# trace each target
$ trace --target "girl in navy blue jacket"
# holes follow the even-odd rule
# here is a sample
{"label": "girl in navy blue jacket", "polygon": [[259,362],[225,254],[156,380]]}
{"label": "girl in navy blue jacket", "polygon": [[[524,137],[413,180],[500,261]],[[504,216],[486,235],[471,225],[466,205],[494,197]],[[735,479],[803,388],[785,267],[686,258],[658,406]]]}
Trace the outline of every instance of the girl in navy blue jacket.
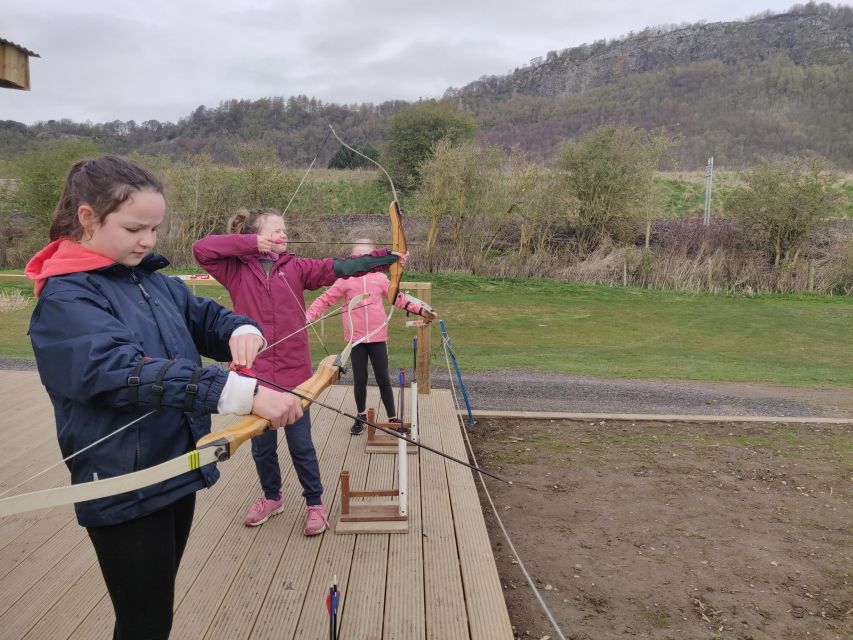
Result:
{"label": "girl in navy blue jacket", "polygon": [[[254,321],[235,314],[209,299],[195,297],[181,281],[158,273],[169,261],[151,251],[166,210],[162,185],[151,173],[131,161],[111,156],[76,163],[69,172],[50,229],[51,242],[28,263],[27,274],[36,281],[37,305],[31,318],[30,335],[40,376],[53,404],[62,456],[68,457],[148,412],[157,411],[67,461],[73,484],[112,477],[157,465],[193,449],[196,441],[210,431],[210,413],[256,414],[269,419],[274,429],[293,422],[303,415],[298,400],[202,362],[200,356],[249,366],[265,342]],[[219,473],[213,464],[143,489],[76,504],[76,515],[92,539],[116,615],[114,639],[167,639],[171,630],[175,577],[191,526],[196,491],[215,483]]]}

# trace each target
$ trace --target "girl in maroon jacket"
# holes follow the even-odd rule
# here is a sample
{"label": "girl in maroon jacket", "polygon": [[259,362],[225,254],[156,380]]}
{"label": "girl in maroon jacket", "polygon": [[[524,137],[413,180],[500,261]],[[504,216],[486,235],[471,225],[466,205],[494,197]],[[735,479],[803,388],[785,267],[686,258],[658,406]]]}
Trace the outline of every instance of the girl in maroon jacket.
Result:
{"label": "girl in maroon jacket", "polygon": [[[256,320],[271,345],[286,336],[291,336],[257,356],[253,367],[258,376],[288,388],[294,388],[312,375],[308,338],[303,329],[306,321],[304,291],[330,285],[340,278],[386,269],[392,263],[405,257],[380,249],[363,256],[347,259],[301,259],[287,252],[286,224],[279,211],[269,208],[237,211],[228,224],[229,234],[208,236],[196,242],[193,249],[198,264],[211,274],[228,290],[236,312]],[[322,495],[323,491],[316,452],[311,437],[310,413],[306,412],[303,417],[285,430],[289,451],[307,503],[304,533],[309,536],[322,533],[328,526]],[[264,495],[251,507],[244,521],[247,526],[259,526],[271,516],[282,512],[281,474],[278,460],[276,430],[252,439],[252,452]]]}

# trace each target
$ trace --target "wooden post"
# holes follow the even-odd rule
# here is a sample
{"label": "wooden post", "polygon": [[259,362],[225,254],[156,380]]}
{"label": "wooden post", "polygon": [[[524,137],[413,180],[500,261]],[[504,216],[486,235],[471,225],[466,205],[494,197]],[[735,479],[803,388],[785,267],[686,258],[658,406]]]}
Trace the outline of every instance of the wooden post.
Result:
{"label": "wooden post", "polygon": [[[431,389],[430,382],[431,322],[417,328],[417,345],[418,349],[417,358],[418,394],[428,395]],[[431,296],[432,282],[400,282],[400,291],[411,291],[413,295],[431,305]]]}
{"label": "wooden post", "polygon": [[409,407],[410,415],[410,420],[409,420],[411,427],[410,438],[417,443],[418,439],[418,392],[416,379],[411,382],[411,398]]}
{"label": "wooden post", "polygon": [[348,470],[342,470],[340,477],[341,487],[341,515],[348,515],[350,510],[350,476]]}
{"label": "wooden post", "polygon": [[407,448],[408,444],[403,440],[398,440],[398,511],[401,516],[408,516],[407,474]]}

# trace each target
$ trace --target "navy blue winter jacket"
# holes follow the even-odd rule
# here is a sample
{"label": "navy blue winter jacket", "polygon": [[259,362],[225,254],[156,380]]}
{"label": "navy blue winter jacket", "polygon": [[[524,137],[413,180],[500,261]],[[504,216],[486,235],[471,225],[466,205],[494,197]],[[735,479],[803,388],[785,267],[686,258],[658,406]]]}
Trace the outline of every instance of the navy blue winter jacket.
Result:
{"label": "navy blue winter jacket", "polygon": [[[256,323],[225,308],[211,300],[194,296],[181,281],[156,272],[169,263],[164,257],[151,253],[135,269],[116,264],[92,271],[49,277],[31,318],[30,335],[40,376],[53,404],[60,448],[65,458],[159,405],[162,409],[67,462],[74,483],[114,477],[162,463],[194,448],[195,442],[210,431],[210,414],[215,412],[228,373],[213,365],[202,368],[200,354],[221,362],[231,359],[228,343],[231,333],[240,325]],[[215,464],[139,490],[76,504],[78,523],[87,527],[117,524],[151,513],[182,497],[214,483],[219,475]],[[200,368],[196,394],[190,398],[188,412],[184,411],[194,372]],[[128,385],[135,375],[139,377],[139,386]]]}

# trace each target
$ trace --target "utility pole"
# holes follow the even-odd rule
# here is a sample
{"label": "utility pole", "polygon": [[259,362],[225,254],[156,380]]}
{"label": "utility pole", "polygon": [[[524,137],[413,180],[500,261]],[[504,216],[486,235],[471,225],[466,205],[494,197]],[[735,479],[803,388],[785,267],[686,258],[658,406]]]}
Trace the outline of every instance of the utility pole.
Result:
{"label": "utility pole", "polygon": [[713,157],[709,157],[705,168],[706,186],[703,223],[705,226],[709,226],[710,222],[710,217],[712,194],[713,170]]}

